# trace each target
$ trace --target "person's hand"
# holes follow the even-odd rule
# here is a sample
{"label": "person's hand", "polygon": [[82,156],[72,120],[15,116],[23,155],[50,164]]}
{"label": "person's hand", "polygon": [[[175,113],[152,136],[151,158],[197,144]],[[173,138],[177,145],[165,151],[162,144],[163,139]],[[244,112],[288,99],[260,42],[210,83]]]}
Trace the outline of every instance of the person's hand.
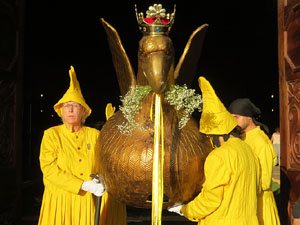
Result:
{"label": "person's hand", "polygon": [[81,187],[82,190],[87,191],[99,197],[103,195],[105,190],[103,184],[98,182],[97,179],[95,179],[88,181],[84,181]]}
{"label": "person's hand", "polygon": [[176,203],[172,206],[167,208],[167,209],[169,212],[173,212],[178,214],[182,216],[183,216],[183,212],[182,214],[181,209],[184,204]]}

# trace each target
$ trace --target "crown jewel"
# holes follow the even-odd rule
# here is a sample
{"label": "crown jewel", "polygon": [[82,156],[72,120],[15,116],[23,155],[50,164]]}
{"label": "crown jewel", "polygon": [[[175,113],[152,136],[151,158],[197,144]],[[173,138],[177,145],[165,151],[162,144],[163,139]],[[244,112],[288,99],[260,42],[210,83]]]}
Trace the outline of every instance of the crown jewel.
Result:
{"label": "crown jewel", "polygon": [[138,13],[137,10],[137,6],[135,5],[136,16],[138,24],[139,24],[139,28],[144,35],[168,35],[169,32],[174,22],[175,17],[176,5],[174,5],[174,9],[173,13],[167,13],[166,15],[166,11],[163,7],[162,9],[162,4],[154,4],[153,6],[149,6],[149,8],[146,12],[146,18],[144,18],[144,16],[143,12]]}

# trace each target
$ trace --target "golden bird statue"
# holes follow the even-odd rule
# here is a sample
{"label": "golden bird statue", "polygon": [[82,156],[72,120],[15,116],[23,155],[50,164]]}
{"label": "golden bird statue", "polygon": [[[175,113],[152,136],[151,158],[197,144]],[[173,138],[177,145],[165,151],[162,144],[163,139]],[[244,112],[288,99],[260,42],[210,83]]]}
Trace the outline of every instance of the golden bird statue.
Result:
{"label": "golden bird statue", "polygon": [[[138,57],[138,71],[136,76],[117,31],[107,22],[102,18],[100,19],[106,32],[114,66],[119,84],[123,105],[105,123],[102,128],[100,138],[100,169],[101,179],[105,184],[107,192],[123,203],[138,208],[151,208],[152,194],[152,181],[154,134],[153,109],[155,104],[153,100],[154,93],[162,95],[164,157],[163,170],[163,208],[174,205],[174,203],[191,201],[200,191],[204,180],[204,160],[212,148],[209,138],[205,135],[199,132],[199,123],[192,118],[191,113],[186,113],[184,108],[170,102],[172,95],[175,101],[179,94],[191,91],[185,86],[191,83],[195,75],[205,35],[208,25],[204,24],[195,30],[190,37],[176,67],[174,63],[175,51],[171,39],[168,34],[174,21],[176,6],[172,14],[166,14],[161,4],[155,4],[148,9],[146,17],[135,8],[138,25],[143,35],[139,42]],[[194,104],[199,104],[199,98],[194,99]]]}

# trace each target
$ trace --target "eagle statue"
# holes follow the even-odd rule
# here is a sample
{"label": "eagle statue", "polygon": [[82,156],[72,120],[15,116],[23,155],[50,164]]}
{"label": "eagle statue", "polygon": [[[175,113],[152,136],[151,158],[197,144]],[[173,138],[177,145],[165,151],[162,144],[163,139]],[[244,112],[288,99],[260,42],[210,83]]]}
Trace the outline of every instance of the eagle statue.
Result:
{"label": "eagle statue", "polygon": [[163,208],[173,205],[177,202],[186,202],[191,200],[201,191],[201,187],[204,181],[204,162],[207,155],[212,150],[212,146],[207,136],[199,132],[199,122],[191,117],[192,110],[188,111],[187,108],[195,109],[201,107],[201,98],[188,87],[194,78],[208,24],[199,27],[192,33],[176,66],[174,62],[175,51],[171,39],[168,35],[174,21],[176,8],[174,5],[174,12],[168,15],[160,3],[150,6],[146,17],[135,8],[138,25],[143,35],[139,42],[138,57],[138,70],[136,76],[116,29],[102,18],[100,19],[106,33],[120,89],[122,105],[105,123],[101,129],[99,159],[101,179],[105,184],[107,192],[123,203],[138,208],[151,208],[152,194],[152,180],[154,136],[153,110],[154,106],[153,95],[158,94],[162,95],[164,162],[163,167]]}

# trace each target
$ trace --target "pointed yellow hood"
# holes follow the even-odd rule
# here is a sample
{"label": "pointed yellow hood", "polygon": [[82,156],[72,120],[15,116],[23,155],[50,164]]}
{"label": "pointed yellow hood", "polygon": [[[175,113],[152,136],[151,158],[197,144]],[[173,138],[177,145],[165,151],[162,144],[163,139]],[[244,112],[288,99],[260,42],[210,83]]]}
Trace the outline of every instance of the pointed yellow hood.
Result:
{"label": "pointed yellow hood", "polygon": [[61,110],[62,104],[71,101],[76,102],[80,104],[85,108],[87,112],[86,117],[88,117],[91,113],[92,110],[90,108],[86,103],[81,91],[79,82],[78,82],[74,68],[72,65],[69,71],[70,81],[70,86],[69,88],[61,99],[54,105],[54,109],[59,116],[61,117]]}
{"label": "pointed yellow hood", "polygon": [[216,95],[216,94],[210,83],[203,77],[199,77],[198,82],[199,82],[199,86],[202,92],[203,102],[203,109],[200,121],[200,132],[207,134],[213,134],[220,135],[227,134],[233,130],[237,125],[237,121],[227,110],[223,104]]}

